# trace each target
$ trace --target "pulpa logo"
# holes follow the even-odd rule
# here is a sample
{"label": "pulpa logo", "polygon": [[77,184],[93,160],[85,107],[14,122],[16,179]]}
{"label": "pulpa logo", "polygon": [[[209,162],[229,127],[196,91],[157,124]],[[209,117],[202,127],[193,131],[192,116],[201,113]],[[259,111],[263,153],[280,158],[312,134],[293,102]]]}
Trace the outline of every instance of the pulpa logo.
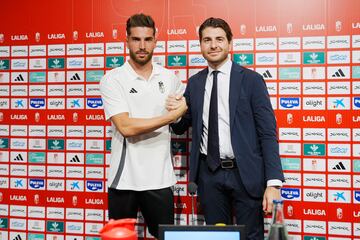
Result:
{"label": "pulpa logo", "polygon": [[86,184],[87,189],[89,189],[91,191],[95,191],[102,190],[103,186],[103,183],[100,181],[87,181]]}
{"label": "pulpa logo", "polygon": [[30,99],[30,106],[34,108],[41,108],[45,107],[45,99],[41,98],[32,98],[34,99]]}
{"label": "pulpa logo", "polygon": [[285,108],[291,108],[298,107],[300,103],[299,98],[280,98],[280,105]]}
{"label": "pulpa logo", "polygon": [[295,199],[300,198],[300,191],[299,189],[283,188],[281,190],[281,196],[285,199]]}
{"label": "pulpa logo", "polygon": [[30,179],[29,182],[29,186],[34,189],[37,189],[44,188],[44,184],[45,184],[43,179]]}
{"label": "pulpa logo", "polygon": [[358,108],[360,108],[360,97],[354,97],[354,106]]}
{"label": "pulpa logo", "polygon": [[88,98],[87,101],[87,106],[89,106],[91,108],[97,108],[102,106],[103,104],[102,99],[100,98]]}
{"label": "pulpa logo", "polygon": [[360,203],[360,191],[355,191],[354,194],[354,199],[358,202]]}

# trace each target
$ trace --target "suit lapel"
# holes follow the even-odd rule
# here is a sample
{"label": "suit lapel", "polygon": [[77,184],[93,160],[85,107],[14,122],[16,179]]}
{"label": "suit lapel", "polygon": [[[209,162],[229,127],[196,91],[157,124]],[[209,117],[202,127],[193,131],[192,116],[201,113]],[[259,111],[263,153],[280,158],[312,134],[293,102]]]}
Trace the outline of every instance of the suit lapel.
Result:
{"label": "suit lapel", "polygon": [[196,104],[195,102],[196,108],[194,109],[198,109],[197,113],[195,113],[200,115],[196,117],[197,121],[197,129],[201,137],[202,131],[202,117],[204,102],[205,86],[208,73],[208,68],[207,68],[203,70],[202,70],[198,78],[194,83],[195,84],[195,88],[193,89],[196,89],[194,93],[192,93],[196,95],[197,96],[193,99],[196,99]]}
{"label": "suit lapel", "polygon": [[237,104],[238,104],[238,97],[242,95],[241,90],[241,83],[244,76],[243,75],[243,69],[235,63],[233,61],[232,65],[230,77],[230,81],[229,100],[230,122],[230,127],[231,127],[235,116]]}

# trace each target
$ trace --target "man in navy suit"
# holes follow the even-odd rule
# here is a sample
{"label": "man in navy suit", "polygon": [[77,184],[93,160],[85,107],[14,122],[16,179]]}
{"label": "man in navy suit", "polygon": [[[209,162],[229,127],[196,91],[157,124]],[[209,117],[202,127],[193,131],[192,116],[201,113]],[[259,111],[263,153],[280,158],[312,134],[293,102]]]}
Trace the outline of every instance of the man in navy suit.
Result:
{"label": "man in navy suit", "polygon": [[[190,78],[184,95],[188,106],[188,111],[179,122],[172,125],[173,131],[177,134],[182,134],[192,125],[192,144],[190,158],[190,180],[198,183],[198,193],[207,224],[223,223],[232,224],[232,213],[235,214],[237,224],[246,224],[248,239],[264,239],[263,213],[271,213],[273,199],[280,199],[280,188],[284,179],[279,153],[279,148],[277,140],[276,122],[265,83],[262,77],[254,71],[241,67],[230,60],[229,53],[232,43],[232,33],[230,27],[224,20],[217,18],[209,18],[199,28],[200,45],[202,54],[208,62],[208,67]],[[173,96],[167,99],[167,110],[175,109],[180,96]]]}

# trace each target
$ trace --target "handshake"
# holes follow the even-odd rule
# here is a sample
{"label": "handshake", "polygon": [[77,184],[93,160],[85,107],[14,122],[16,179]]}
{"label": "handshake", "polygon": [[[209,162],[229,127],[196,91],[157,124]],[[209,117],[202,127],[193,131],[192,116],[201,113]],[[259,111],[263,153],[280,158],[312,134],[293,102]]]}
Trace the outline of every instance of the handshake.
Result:
{"label": "handshake", "polygon": [[188,108],[186,102],[185,98],[184,96],[179,94],[175,95],[176,94],[172,94],[168,96],[166,100],[165,107],[168,112],[167,114],[169,115],[172,120],[172,122],[176,122],[180,117],[184,115]]}

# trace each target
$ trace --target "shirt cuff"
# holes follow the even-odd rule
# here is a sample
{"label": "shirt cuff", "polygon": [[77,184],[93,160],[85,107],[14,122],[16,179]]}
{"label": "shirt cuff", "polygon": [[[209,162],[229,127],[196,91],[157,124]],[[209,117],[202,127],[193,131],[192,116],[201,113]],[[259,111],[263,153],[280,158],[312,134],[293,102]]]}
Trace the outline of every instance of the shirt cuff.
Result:
{"label": "shirt cuff", "polygon": [[280,187],[280,189],[283,185],[282,181],[277,179],[270,179],[272,180],[268,180],[267,183],[267,187]]}

